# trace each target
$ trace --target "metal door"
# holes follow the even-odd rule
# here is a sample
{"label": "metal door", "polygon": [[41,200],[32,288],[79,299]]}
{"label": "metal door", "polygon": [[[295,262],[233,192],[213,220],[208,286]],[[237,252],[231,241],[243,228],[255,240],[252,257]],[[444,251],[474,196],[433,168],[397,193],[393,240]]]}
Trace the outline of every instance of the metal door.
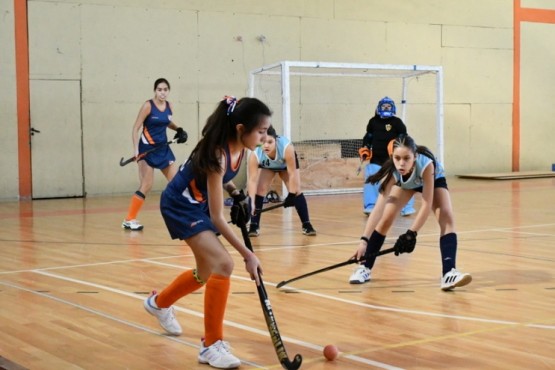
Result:
{"label": "metal door", "polygon": [[80,81],[76,80],[30,80],[31,147],[33,199],[75,197],[82,197],[84,193],[84,181],[81,112]]}

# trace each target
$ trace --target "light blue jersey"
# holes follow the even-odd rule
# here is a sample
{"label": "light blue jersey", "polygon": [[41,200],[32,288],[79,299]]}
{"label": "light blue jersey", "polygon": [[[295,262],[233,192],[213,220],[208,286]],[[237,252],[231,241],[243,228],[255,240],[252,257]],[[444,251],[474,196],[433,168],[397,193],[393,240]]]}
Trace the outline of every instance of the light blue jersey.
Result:
{"label": "light blue jersey", "polygon": [[[396,185],[400,186],[403,189],[412,190],[423,186],[423,180],[422,175],[427,166],[432,165],[433,162],[432,159],[425,155],[421,154],[417,154],[413,170],[410,176],[407,180],[403,180],[401,174],[396,170],[392,173],[396,181]],[[436,166],[434,175],[434,179],[444,178],[445,176],[444,170],[442,165],[436,160]]]}
{"label": "light blue jersey", "polygon": [[287,168],[285,157],[285,151],[287,147],[291,142],[288,138],[279,135],[276,139],[276,155],[273,159],[268,157],[264,151],[262,146],[258,146],[253,152],[254,155],[256,155],[258,162],[260,168],[268,169],[277,171],[280,170],[286,170]]}

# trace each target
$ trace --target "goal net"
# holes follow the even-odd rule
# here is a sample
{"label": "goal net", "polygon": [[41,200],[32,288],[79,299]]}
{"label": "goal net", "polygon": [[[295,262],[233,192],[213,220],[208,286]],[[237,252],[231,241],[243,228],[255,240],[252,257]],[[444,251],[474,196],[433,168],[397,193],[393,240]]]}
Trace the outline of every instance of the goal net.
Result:
{"label": "goal net", "polygon": [[442,66],[360,64],[348,63],[283,61],[250,71],[249,77],[249,96],[259,98],[270,106],[273,111],[272,123],[278,133],[292,140],[299,159],[303,193],[310,194],[348,193],[362,191],[364,168],[356,175],[360,163],[358,152],[369,120],[374,114],[378,101],[386,95],[396,102],[397,114],[405,123],[408,131],[418,144],[428,146],[443,163],[443,119]]}

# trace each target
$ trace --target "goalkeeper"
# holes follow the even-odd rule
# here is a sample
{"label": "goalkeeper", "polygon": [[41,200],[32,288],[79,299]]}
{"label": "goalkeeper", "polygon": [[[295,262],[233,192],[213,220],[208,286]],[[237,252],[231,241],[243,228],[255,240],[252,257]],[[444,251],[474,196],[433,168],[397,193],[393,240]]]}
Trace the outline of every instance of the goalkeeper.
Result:
{"label": "goalkeeper", "polygon": [[364,264],[358,266],[350,278],[350,284],[361,284],[370,280],[370,270],[374,265],[375,257],[369,257],[378,253],[383,245],[388,231],[400,210],[416,192],[420,192],[422,196],[422,204],[410,228],[403,234],[399,236],[394,246],[395,254],[410,253],[415,249],[417,232],[423,227],[431,211],[436,215],[440,229],[440,236],[439,243],[442,262],[442,277],[440,283],[441,289],[445,291],[466,285],[472,281],[471,274],[459,272],[456,268],[457,236],[455,230],[453,214],[450,197],[443,169],[432,153],[425,146],[417,146],[413,139],[407,135],[401,135],[393,141],[392,156],[383,165],[379,171],[368,179],[369,182],[379,184],[380,194],[374,210],[368,219],[358,248],[354,255],[359,260],[364,259]]}
{"label": "goalkeeper", "polygon": [[[369,121],[366,128],[366,133],[363,139],[363,146],[359,150],[359,154],[362,161],[368,160],[369,162],[365,167],[365,179],[374,174],[379,170],[384,162],[388,160],[389,156],[387,148],[389,142],[401,134],[406,134],[407,130],[405,125],[401,119],[395,116],[396,112],[396,107],[394,101],[386,96],[378,102],[374,116]],[[374,207],[379,194],[378,184],[365,183],[363,190],[363,209],[365,214],[371,213]],[[407,216],[415,213],[414,204],[414,200],[412,197],[410,201],[401,212],[401,216]]]}
{"label": "goalkeeper", "polygon": [[302,234],[309,236],[316,236],[316,231],[310,222],[307,202],[305,197],[301,190],[301,184],[298,158],[293,145],[289,139],[285,137],[277,135],[275,130],[271,125],[267,132],[266,140],[251,153],[248,160],[248,194],[252,197],[254,194],[254,211],[249,228],[249,236],[254,237],[259,236],[260,218],[261,214],[255,211],[262,209],[264,198],[272,181],[277,173],[287,188],[288,194],[284,201],[283,206],[286,208],[294,206],[302,223]]}

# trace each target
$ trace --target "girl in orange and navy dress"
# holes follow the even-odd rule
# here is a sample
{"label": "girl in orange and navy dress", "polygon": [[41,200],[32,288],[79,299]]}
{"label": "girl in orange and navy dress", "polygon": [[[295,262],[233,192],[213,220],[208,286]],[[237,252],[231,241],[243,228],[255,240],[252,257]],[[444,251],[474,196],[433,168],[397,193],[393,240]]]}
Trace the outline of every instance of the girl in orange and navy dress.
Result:
{"label": "girl in orange and navy dress", "polygon": [[187,141],[187,133],[173,121],[172,116],[173,108],[170,102],[166,100],[170,90],[170,84],[165,78],[158,78],[154,84],[155,97],[147,101],[142,105],[132,130],[132,137],[135,156],[157,147],[159,148],[149,153],[137,161],[139,170],[140,185],[138,190],[134,193],[129,206],[128,213],[122,223],[122,228],[130,230],[142,230],[143,226],[136,219],[148,193],[152,189],[154,178],[154,169],[160,169],[169,182],[178,170],[175,164],[175,157],[170,147],[166,145],[167,141],[166,129],[170,128],[176,131],[174,138],[179,144]]}
{"label": "girl in orange and navy dress", "polygon": [[270,123],[271,112],[265,104],[256,98],[243,98],[237,101],[234,97],[226,97],[209,117],[202,131],[202,137],[187,160],[180,168],[161,195],[160,209],[171,238],[184,240],[191,249],[195,258],[196,268],[184,272],[159,293],[154,293],[144,301],[144,308],[156,318],[168,334],[181,335],[182,329],[175,317],[172,305],[181,298],[205,286],[204,313],[204,336],[201,340],[198,361],[219,368],[232,368],[240,366],[240,360],[232,354],[229,345],[223,339],[223,324],[234,261],[218,237],[222,235],[241,256],[245,263],[245,267],[251,278],[259,283],[257,272],[262,270],[257,256],[249,250],[228,224],[224,214],[224,188],[234,199],[235,204],[232,208],[232,222],[234,209],[240,209],[243,221],[248,222],[250,200],[231,181],[238,171],[246,149],[254,150],[265,139]]}

